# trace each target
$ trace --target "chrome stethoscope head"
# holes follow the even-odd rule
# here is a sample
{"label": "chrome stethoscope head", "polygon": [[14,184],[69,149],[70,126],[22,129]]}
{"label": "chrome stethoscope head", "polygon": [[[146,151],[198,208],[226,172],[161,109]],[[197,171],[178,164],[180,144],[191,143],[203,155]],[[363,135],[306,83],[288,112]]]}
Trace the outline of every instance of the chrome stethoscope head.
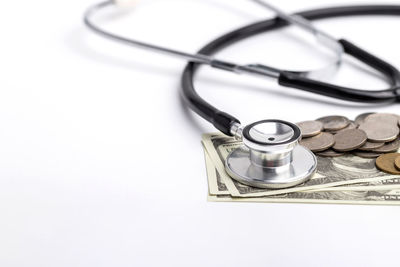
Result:
{"label": "chrome stethoscope head", "polygon": [[299,127],[292,123],[280,120],[263,120],[251,124],[241,129],[237,126],[232,126],[237,136],[242,138],[243,145],[231,152],[228,156],[225,162],[225,168],[228,174],[234,179],[241,183],[255,187],[275,189],[291,187],[302,183],[308,180],[315,172],[317,164],[317,160],[314,154],[306,148],[298,144],[301,137],[301,133]]}

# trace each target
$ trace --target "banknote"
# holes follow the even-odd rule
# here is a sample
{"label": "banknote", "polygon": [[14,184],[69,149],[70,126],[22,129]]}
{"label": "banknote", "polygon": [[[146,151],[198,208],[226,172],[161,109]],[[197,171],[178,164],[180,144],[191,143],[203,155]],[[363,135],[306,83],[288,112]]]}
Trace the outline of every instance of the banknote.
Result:
{"label": "banknote", "polygon": [[212,162],[210,157],[206,151],[204,151],[204,155],[205,159],[208,183],[208,188],[209,194],[214,195],[230,195],[229,191],[226,185],[222,180],[221,176],[219,174],[216,170]]}
{"label": "banknote", "polygon": [[240,198],[233,197],[229,195],[208,195],[208,201],[217,202],[247,202],[270,203],[301,203],[324,204],[342,204],[365,205],[400,205],[400,190],[390,190],[386,191],[369,191],[361,192],[363,191],[329,192],[316,192],[312,193],[302,192],[294,192],[281,196],[280,195],[260,197]]}
{"label": "banknote", "polygon": [[[218,172],[219,176],[218,180],[222,181],[230,195],[234,197],[256,197],[276,195],[302,191],[317,190],[329,187],[331,192],[336,190],[331,188],[339,186],[350,187],[346,189],[336,189],[339,191],[353,191],[354,187],[372,186],[370,185],[380,186],[385,185],[389,188],[400,188],[400,175],[389,175],[380,171],[376,168],[374,159],[367,159],[354,156],[350,154],[341,157],[331,158],[318,157],[318,165],[316,174],[308,181],[295,187],[284,189],[273,190],[256,188],[244,185],[230,178],[226,173],[224,167],[224,163],[225,159],[230,152],[242,144],[241,142],[221,134],[205,134],[203,137],[203,144]],[[363,191],[363,188],[358,189]]]}
{"label": "banknote", "polygon": [[[316,189],[305,190],[304,192],[341,191],[369,191],[373,190],[378,191],[389,190],[393,190],[400,189],[400,178],[395,178],[393,179],[383,180],[371,182],[352,184],[348,184],[340,186],[331,187],[327,187]],[[220,175],[210,157],[206,151],[204,153],[205,158],[208,181],[209,189],[209,194],[214,195],[231,196],[229,191],[226,185],[223,181]]]}
{"label": "banknote", "polygon": [[[240,197],[234,197],[226,193],[226,190],[214,191],[218,194],[213,194],[211,190],[209,191],[208,198],[209,201],[220,202],[255,202],[278,203],[304,203],[337,204],[382,205],[400,205],[400,188],[390,188],[389,185],[374,185],[372,186],[366,186],[362,187],[365,190],[361,191],[361,187],[356,188],[357,190],[353,190],[349,186],[345,191],[335,190],[331,191],[330,188],[325,188],[317,190],[298,192],[293,192],[284,194],[258,197],[250,197],[246,198]],[[219,173],[209,155],[205,153],[206,164],[209,183],[217,183]],[[221,179],[219,183],[224,184]]]}

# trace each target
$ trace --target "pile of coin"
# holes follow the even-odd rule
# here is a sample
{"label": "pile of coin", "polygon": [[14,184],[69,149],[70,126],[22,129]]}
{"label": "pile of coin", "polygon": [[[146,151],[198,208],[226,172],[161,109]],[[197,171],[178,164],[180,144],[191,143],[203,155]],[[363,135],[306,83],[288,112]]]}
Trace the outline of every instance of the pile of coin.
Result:
{"label": "pile of coin", "polygon": [[297,123],[302,133],[302,139],[299,144],[308,148],[316,154],[325,157],[335,157],[344,155],[346,153],[352,153],[357,156],[365,158],[376,158],[384,154],[395,152],[400,148],[399,130],[400,122],[400,116],[395,114],[381,113],[364,113],[357,116],[353,122],[344,116],[327,116],[311,121],[305,121]]}

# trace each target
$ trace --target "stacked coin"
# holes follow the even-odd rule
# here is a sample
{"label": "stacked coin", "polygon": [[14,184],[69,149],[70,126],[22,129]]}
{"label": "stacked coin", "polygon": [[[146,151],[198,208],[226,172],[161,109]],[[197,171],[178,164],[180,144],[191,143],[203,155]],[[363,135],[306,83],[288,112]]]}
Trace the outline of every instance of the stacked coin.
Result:
{"label": "stacked coin", "polygon": [[366,158],[376,158],[383,154],[395,152],[400,148],[399,130],[400,122],[400,116],[395,114],[381,113],[364,113],[357,116],[353,122],[344,116],[327,116],[311,121],[305,121],[297,123],[302,133],[302,139],[299,144],[308,148],[319,156],[328,157],[334,157],[343,155],[346,153],[353,153],[354,155]]}

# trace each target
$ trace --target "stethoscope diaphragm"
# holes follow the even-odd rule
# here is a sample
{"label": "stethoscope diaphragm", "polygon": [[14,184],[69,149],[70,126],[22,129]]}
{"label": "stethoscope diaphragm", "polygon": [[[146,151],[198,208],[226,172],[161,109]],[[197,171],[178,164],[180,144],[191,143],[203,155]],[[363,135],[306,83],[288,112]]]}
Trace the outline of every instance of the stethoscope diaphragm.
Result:
{"label": "stethoscope diaphragm", "polygon": [[306,148],[298,144],[301,137],[301,133],[299,127],[289,122],[278,120],[264,120],[249,125],[244,128],[242,132],[242,137],[243,145],[231,152],[228,156],[225,162],[225,168],[228,174],[234,179],[244,184],[256,187],[274,189],[290,187],[300,184],[311,178],[315,171],[317,166],[317,160],[314,154]]}

